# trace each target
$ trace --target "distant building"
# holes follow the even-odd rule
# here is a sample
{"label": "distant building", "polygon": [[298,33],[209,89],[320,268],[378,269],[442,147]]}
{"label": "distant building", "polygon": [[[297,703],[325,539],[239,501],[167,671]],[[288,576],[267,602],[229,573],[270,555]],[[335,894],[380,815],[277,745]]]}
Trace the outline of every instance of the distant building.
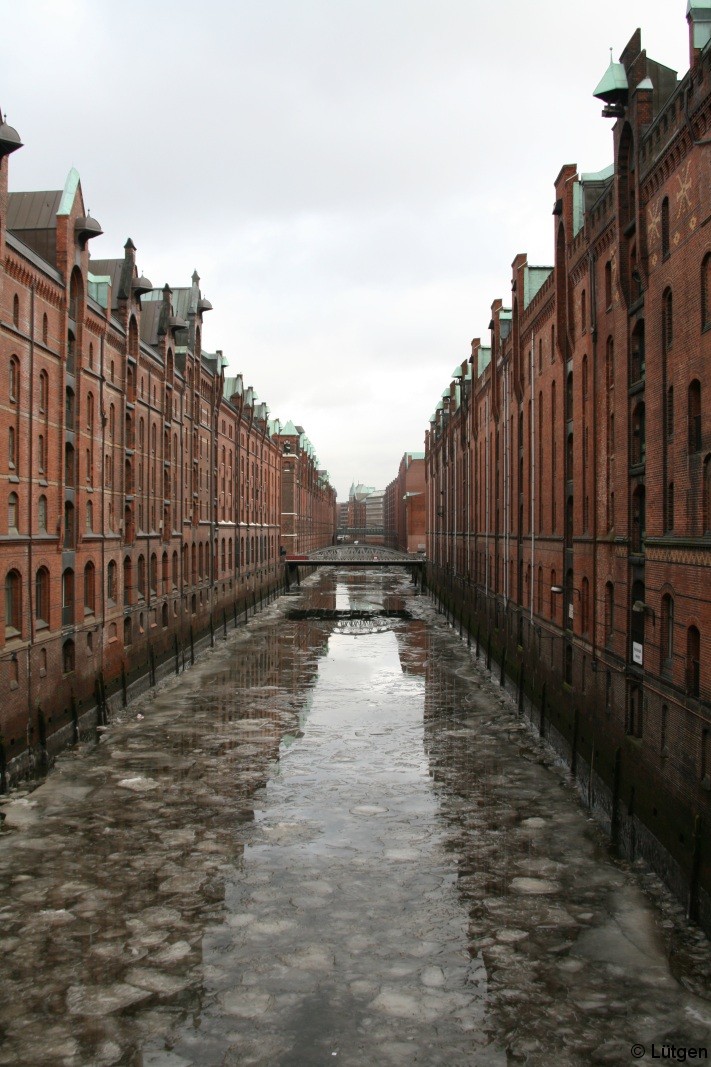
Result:
{"label": "distant building", "polygon": [[407,452],[402,457],[397,476],[385,490],[384,509],[385,542],[388,546],[410,553],[424,553],[426,545],[425,523],[426,515],[425,464],[424,452]]}

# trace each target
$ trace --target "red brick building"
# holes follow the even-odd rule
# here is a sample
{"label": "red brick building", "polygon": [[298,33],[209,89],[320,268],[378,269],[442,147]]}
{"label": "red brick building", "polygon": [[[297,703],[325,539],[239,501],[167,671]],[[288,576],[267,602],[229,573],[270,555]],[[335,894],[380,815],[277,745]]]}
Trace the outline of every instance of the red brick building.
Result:
{"label": "red brick building", "polygon": [[[461,611],[518,682],[519,696],[541,707],[551,738],[567,752],[586,790],[630,853],[654,854],[660,841],[666,851],[668,879],[698,904],[698,887],[711,891],[711,852],[707,824],[711,811],[711,611],[706,585],[711,559],[711,426],[705,374],[711,367],[711,88],[711,2],[690,3],[690,69],[683,78],[645,55],[638,30],[597,88],[613,125],[612,166],[597,174],[579,174],[573,165],[563,167],[555,182],[552,265],[532,266],[522,253],[512,261],[512,305],[492,304],[489,347],[473,341],[471,357],[458,369],[431,420],[426,442],[428,551],[431,579],[453,609]],[[700,902],[711,919],[707,896]]]}
{"label": "red brick building", "polygon": [[424,453],[406,452],[401,459],[397,477],[386,487],[384,509],[385,541],[386,545],[404,552],[413,553],[424,552],[425,548],[426,509]]}
{"label": "red brick building", "polygon": [[337,518],[335,490],[329,484],[327,471],[319,468],[318,459],[312,445],[303,428],[290,421],[283,426],[277,422],[274,428],[274,440],[280,454],[281,472],[280,522],[281,526],[281,547],[284,555],[303,555],[335,543]]}
{"label": "red brick building", "polygon": [[[282,450],[276,422],[240,376],[225,379],[223,354],[203,351],[203,318],[210,309],[196,273],[185,287],[156,289],[136,268],[136,249],[130,238],[117,259],[92,260],[88,244],[102,229],[86,212],[78,174],[72,170],[62,191],[8,193],[8,158],[20,141],[8,126],[0,126],[0,366],[5,368],[0,379],[0,564],[5,583],[5,626],[0,629],[0,787],[49,748],[77,735],[83,715],[142,678],[155,679],[156,667],[169,660],[178,669],[201,636],[210,635],[281,583]],[[296,515],[303,542],[315,548],[333,542],[336,500],[325,473],[314,469],[312,446],[303,465]]]}

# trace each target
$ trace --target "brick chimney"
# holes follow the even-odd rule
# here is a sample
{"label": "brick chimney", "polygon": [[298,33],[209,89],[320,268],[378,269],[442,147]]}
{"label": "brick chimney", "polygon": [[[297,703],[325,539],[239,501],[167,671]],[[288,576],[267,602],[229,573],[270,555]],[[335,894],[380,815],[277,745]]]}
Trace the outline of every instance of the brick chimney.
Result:
{"label": "brick chimney", "polygon": [[689,62],[692,69],[696,67],[701,53],[711,38],[711,0],[688,0],[686,17],[689,27]]}

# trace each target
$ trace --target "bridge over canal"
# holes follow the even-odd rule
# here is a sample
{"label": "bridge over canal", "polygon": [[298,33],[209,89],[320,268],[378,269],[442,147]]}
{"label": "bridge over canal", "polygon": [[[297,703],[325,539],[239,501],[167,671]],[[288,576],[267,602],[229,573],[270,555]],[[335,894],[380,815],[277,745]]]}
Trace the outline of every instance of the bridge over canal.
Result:
{"label": "bridge over canal", "polygon": [[311,568],[332,567],[379,568],[404,567],[410,570],[414,582],[423,585],[425,570],[425,558],[420,555],[412,555],[381,546],[342,545],[319,549],[310,554],[296,555],[287,555],[285,559],[287,580],[299,582],[299,569],[306,567]]}

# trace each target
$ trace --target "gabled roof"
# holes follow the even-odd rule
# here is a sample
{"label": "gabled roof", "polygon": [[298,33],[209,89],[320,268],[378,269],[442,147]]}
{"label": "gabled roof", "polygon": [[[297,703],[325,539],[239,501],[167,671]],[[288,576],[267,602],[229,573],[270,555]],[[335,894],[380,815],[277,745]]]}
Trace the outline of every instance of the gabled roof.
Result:
{"label": "gabled roof", "polygon": [[14,232],[21,232],[29,230],[56,228],[56,217],[63,194],[61,190],[52,191],[22,192],[8,193],[7,227]]}

